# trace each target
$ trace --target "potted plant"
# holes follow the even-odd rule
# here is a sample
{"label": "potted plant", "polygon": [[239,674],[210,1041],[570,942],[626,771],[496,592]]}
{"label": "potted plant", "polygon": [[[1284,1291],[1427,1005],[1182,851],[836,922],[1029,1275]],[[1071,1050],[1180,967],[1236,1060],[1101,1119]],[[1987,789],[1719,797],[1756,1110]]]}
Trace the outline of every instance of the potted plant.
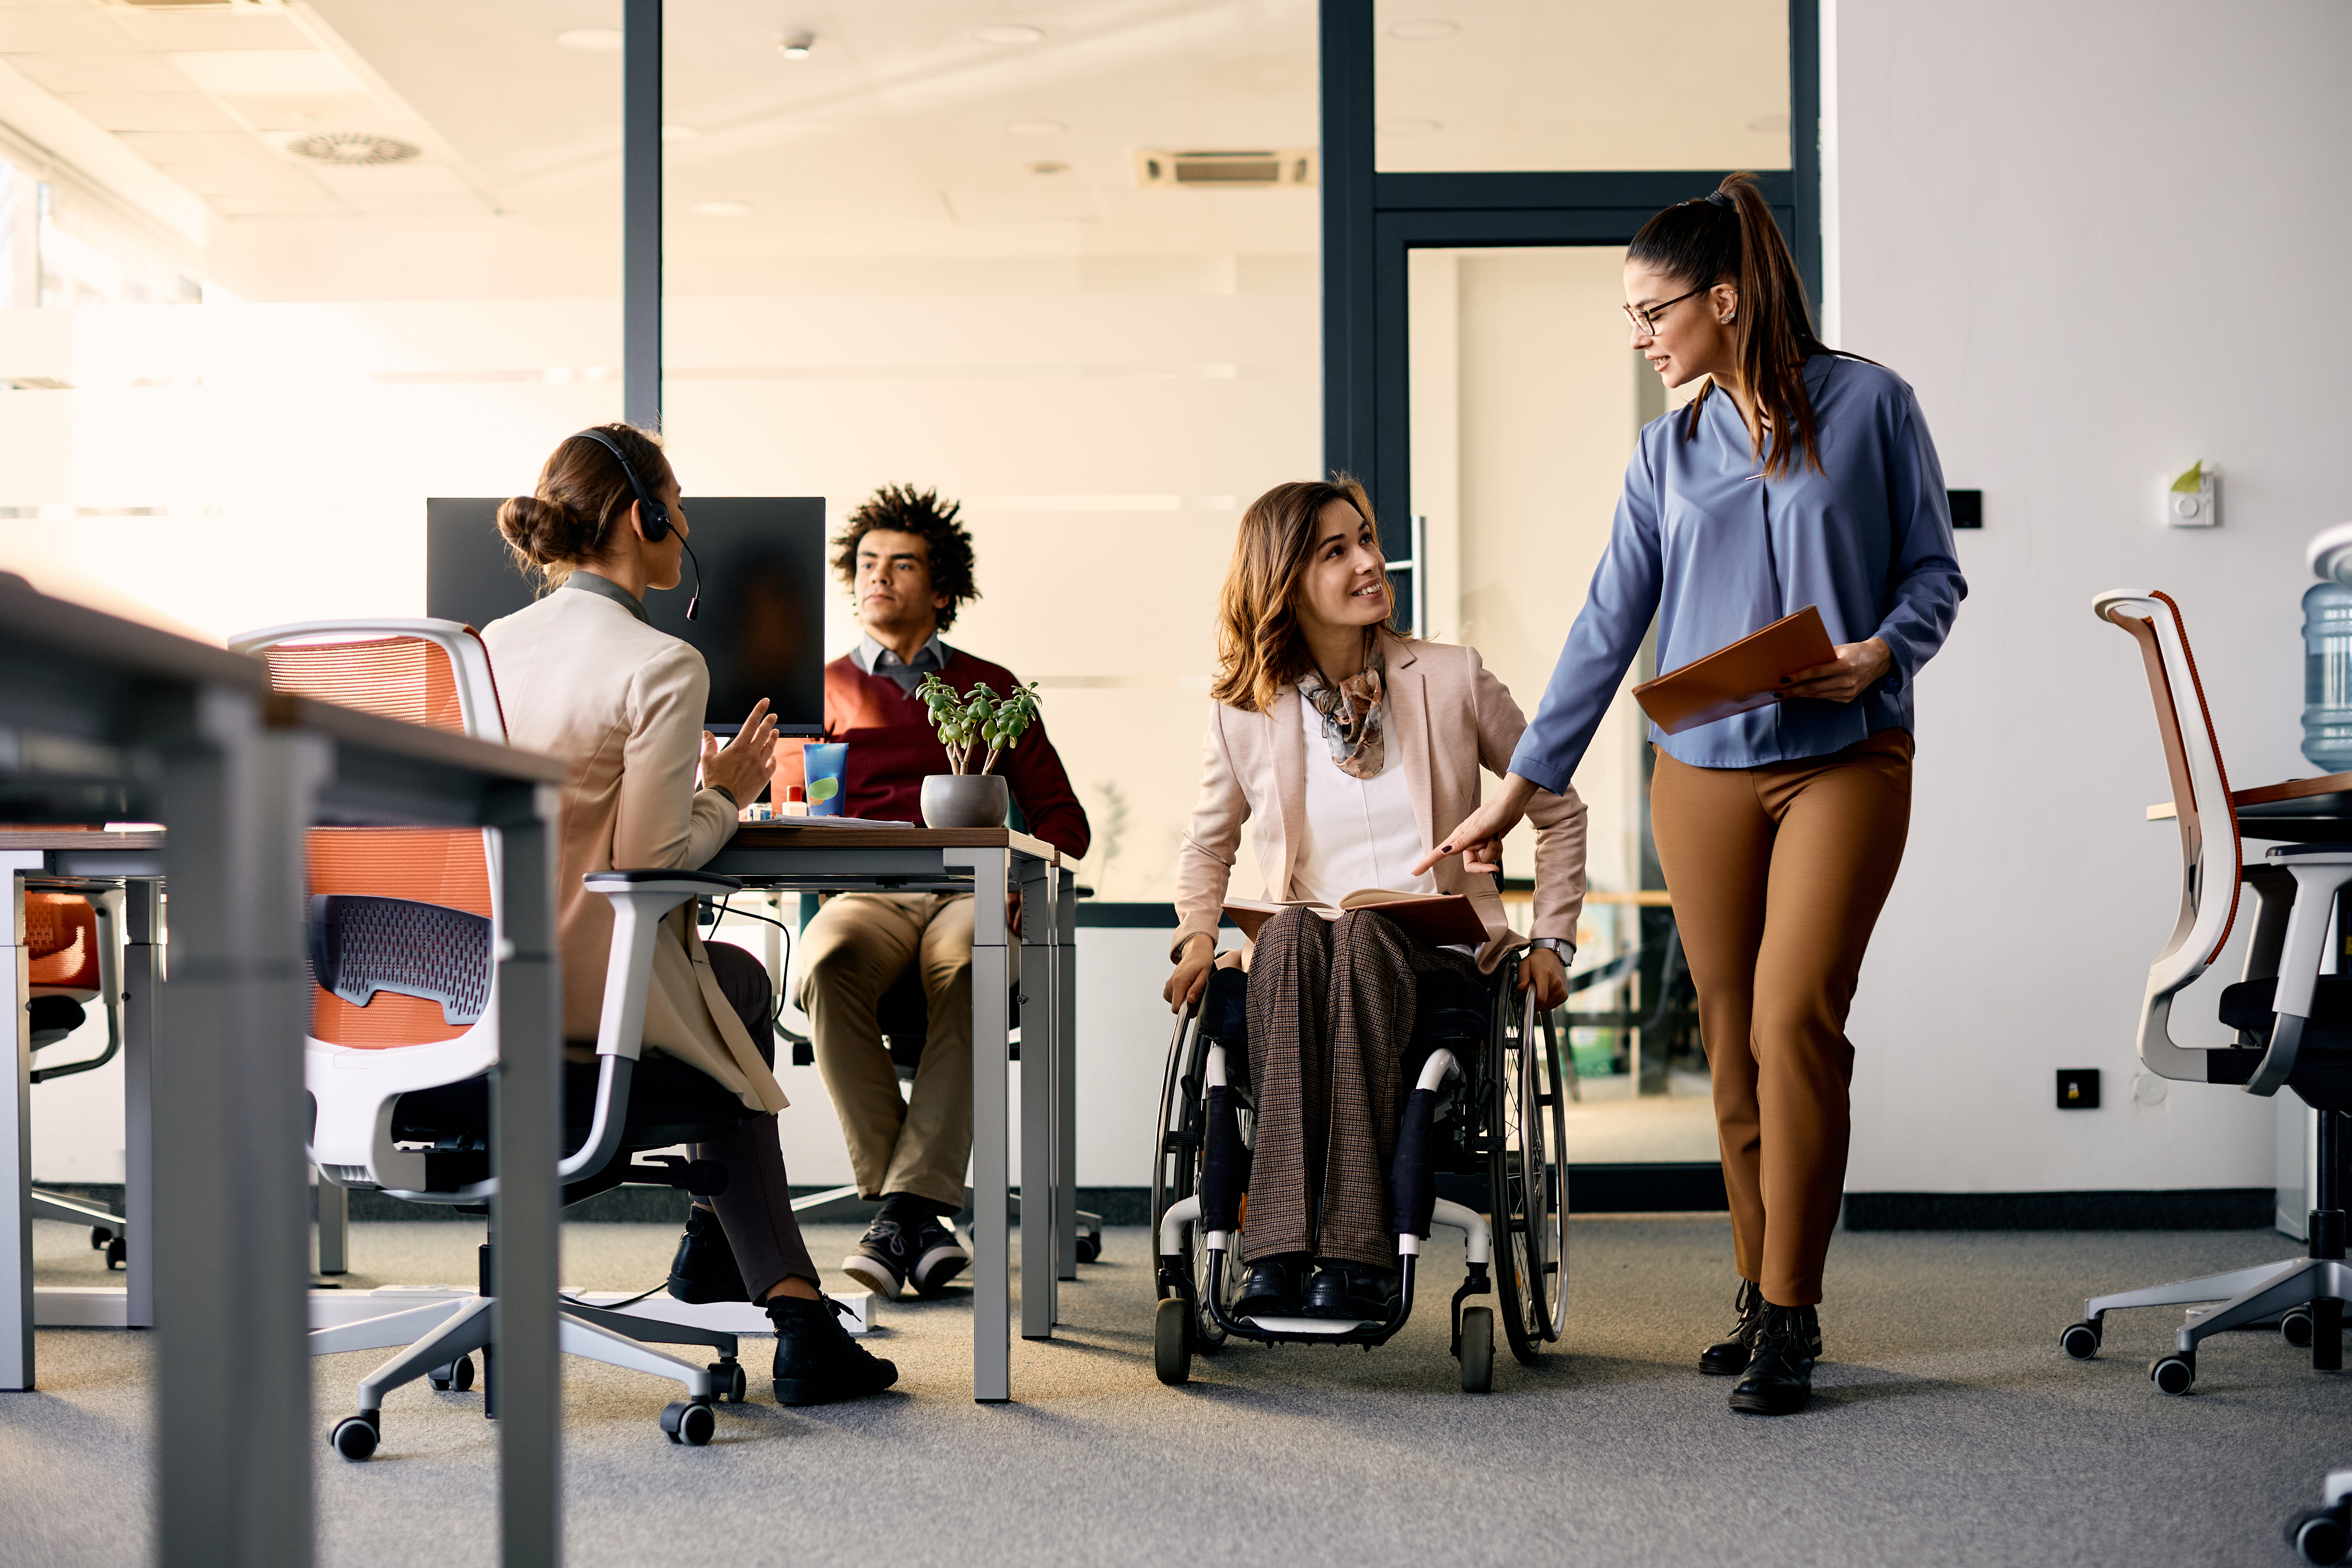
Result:
{"label": "potted plant", "polygon": [[[1034,681],[999,698],[984,681],[961,695],[935,674],[928,675],[915,694],[926,703],[930,720],[948,755],[952,773],[925,776],[920,788],[920,808],[925,825],[933,828],[992,827],[1004,825],[1010,795],[1005,779],[990,772],[1002,752],[1015,748],[1022,734],[1035,721],[1038,705]],[[971,767],[973,752],[985,747],[978,769]]]}

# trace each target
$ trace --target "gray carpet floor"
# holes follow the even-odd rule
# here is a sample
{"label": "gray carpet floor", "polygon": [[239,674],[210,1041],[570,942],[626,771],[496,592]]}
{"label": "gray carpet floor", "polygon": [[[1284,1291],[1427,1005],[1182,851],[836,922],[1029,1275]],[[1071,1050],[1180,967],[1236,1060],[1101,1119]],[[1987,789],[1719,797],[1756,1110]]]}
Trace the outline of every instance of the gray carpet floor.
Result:
{"label": "gray carpet floor", "polygon": [[[1827,1353],[1811,1410],[1779,1421],[1735,1416],[1691,1358],[1727,1317],[1728,1226],[1719,1217],[1579,1220],[1572,1228],[1570,1328],[1533,1368],[1499,1354],[1494,1394],[1464,1396],[1446,1350],[1443,1302],[1460,1278],[1459,1246],[1433,1245],[1421,1314],[1380,1352],[1230,1347],[1180,1390],[1158,1385],[1150,1370],[1150,1275],[1142,1231],[1113,1231],[1105,1260],[1063,1289],[1065,1326],[1051,1343],[1013,1345],[1014,1405],[983,1408],[970,1401],[969,1296],[883,1305],[873,1348],[900,1364],[899,1389],[857,1405],[786,1412],[764,1387],[765,1342],[747,1342],[754,1400],[726,1410],[709,1447],[674,1447],[656,1427],[667,1384],[567,1360],[567,1551],[572,1563],[855,1562],[910,1565],[1142,1563],[1940,1564],[2292,1564],[2277,1524],[2352,1457],[2352,1391],[2272,1334],[2232,1334],[2208,1345],[2192,1396],[2165,1399],[2144,1375],[2180,1320],[2166,1309],[2114,1317],[2100,1360],[2074,1364],[2054,1344],[2086,1293],[2259,1263],[2296,1250],[2270,1233],[1858,1233],[1837,1238],[1822,1317]],[[0,1563],[132,1564],[151,1556],[150,1337],[58,1329],[39,1332],[40,1391],[0,1397]],[[323,1438],[376,1352],[319,1360],[315,1407],[320,1561],[341,1568],[491,1564],[495,1443],[478,1397],[408,1387],[386,1401],[383,1448],[364,1466],[334,1458]],[[352,1287],[470,1279],[472,1227],[421,1222],[354,1226]],[[640,1288],[661,1277],[676,1232],[657,1226],[568,1226],[565,1282],[590,1289]],[[36,1245],[42,1283],[98,1282],[103,1270],[79,1232],[42,1225]],[[821,1261],[840,1256],[852,1233],[829,1226],[811,1237]]]}

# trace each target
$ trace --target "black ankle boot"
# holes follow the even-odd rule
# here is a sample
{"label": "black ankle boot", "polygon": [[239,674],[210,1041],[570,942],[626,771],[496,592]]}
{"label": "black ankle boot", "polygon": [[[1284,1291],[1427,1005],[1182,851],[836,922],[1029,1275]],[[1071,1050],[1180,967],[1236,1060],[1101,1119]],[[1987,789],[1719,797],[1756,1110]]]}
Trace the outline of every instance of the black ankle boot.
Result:
{"label": "black ankle boot", "polygon": [[1736,1322],[1723,1338],[1704,1349],[1698,1361],[1701,1373],[1711,1375],[1732,1375],[1745,1372],[1751,1360],[1757,1335],[1762,1325],[1765,1306],[1759,1286],[1742,1278],[1735,1296]]}
{"label": "black ankle boot", "polygon": [[898,1373],[893,1362],[873,1356],[841,1327],[837,1315],[848,1316],[849,1309],[827,1297],[816,1300],[772,1295],[764,1308],[777,1330],[777,1343],[772,1370],[774,1394],[781,1405],[799,1406],[861,1397],[886,1390],[895,1384]]}
{"label": "black ankle boot", "polygon": [[1811,1377],[1817,1360],[1820,1337],[1816,1310],[1813,1306],[1782,1307],[1767,1303],[1748,1369],[1729,1396],[1730,1408],[1738,1412],[1771,1415],[1791,1414],[1802,1409],[1811,1399]]}
{"label": "black ankle boot", "polygon": [[748,1301],[749,1294],[717,1215],[698,1205],[690,1206],[682,1240],[675,1257],[667,1285],[668,1294],[687,1303]]}

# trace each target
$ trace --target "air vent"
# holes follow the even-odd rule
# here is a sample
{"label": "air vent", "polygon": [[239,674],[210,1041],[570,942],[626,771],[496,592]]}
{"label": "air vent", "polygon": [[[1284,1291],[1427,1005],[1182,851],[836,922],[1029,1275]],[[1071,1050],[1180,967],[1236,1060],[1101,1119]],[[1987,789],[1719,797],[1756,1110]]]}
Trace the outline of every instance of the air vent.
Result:
{"label": "air vent", "polygon": [[359,132],[335,132],[307,134],[289,142],[287,151],[303,159],[342,166],[381,165],[404,162],[418,157],[422,150],[415,145],[392,137]]}
{"label": "air vent", "polygon": [[1149,188],[1265,188],[1278,186],[1313,186],[1317,180],[1317,154],[1310,149],[1244,151],[1141,151],[1135,155],[1138,184]]}

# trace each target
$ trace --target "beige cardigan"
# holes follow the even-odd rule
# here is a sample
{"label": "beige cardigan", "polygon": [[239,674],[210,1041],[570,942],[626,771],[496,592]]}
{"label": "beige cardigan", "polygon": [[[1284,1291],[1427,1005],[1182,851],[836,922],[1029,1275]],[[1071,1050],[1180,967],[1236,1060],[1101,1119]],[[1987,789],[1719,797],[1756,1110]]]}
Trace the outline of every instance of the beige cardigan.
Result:
{"label": "beige cardigan", "polygon": [[[692,647],[638,621],[624,605],[588,591],[558,591],[483,629],[510,744],[565,759],[571,773],[564,794],[557,904],[566,1040],[593,1041],[598,1033],[613,922],[609,900],[583,886],[585,873],[614,868],[697,868],[710,859],[736,831],[737,811],[722,793],[693,787],[709,686],[706,662]],[[690,917],[690,901],[666,918],[656,937],[643,1042],[709,1075],[758,1111],[780,1110],[786,1098],[717,984]]]}
{"label": "beige cardigan", "polygon": [[[1171,957],[1193,935],[1215,931],[1244,820],[1272,900],[1291,900],[1297,822],[1304,816],[1307,766],[1331,765],[1326,757],[1309,758],[1294,686],[1282,687],[1270,714],[1213,705],[1207,733],[1202,788],[1179,854],[1176,901],[1179,922]],[[1399,748],[1426,847],[1436,843],[1480,804],[1480,767],[1504,776],[1526,721],[1507,689],[1470,648],[1381,635],[1387,667],[1386,744]],[[1586,810],[1571,786],[1563,796],[1538,791],[1526,814],[1537,828],[1534,935],[1573,941],[1585,891]],[[1486,972],[1526,940],[1509,929],[1491,875],[1468,873],[1457,855],[1433,868],[1440,891],[1468,894],[1489,934],[1477,961]]]}

